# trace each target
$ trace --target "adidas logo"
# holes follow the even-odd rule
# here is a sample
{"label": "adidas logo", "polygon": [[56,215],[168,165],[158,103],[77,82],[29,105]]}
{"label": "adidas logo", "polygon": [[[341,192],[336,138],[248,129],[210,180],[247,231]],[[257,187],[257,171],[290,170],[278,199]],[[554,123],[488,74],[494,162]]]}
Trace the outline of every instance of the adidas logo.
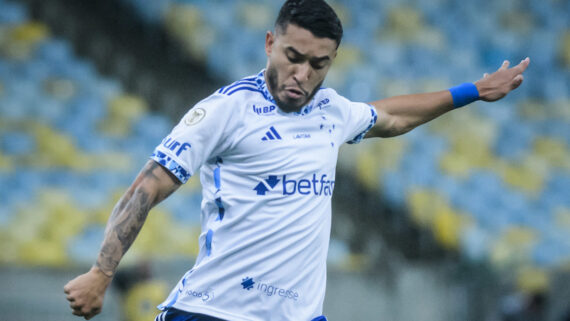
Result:
{"label": "adidas logo", "polygon": [[261,138],[262,141],[275,140],[280,140],[282,139],[278,132],[277,131],[272,125],[269,130],[265,135],[265,136]]}

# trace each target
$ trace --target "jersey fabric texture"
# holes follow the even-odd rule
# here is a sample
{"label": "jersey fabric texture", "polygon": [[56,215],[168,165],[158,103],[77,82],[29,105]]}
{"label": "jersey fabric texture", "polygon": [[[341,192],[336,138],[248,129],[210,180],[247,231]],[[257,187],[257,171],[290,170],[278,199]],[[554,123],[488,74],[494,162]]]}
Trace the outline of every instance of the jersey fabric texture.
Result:
{"label": "jersey fabric texture", "polygon": [[194,267],[185,274],[159,309],[174,308],[231,320],[312,320],[321,316],[326,282],[326,259],[329,243],[331,219],[331,199],[335,182],[335,170],[339,148],[344,142],[353,143],[360,141],[376,121],[377,113],[369,104],[352,102],[328,88],[321,88],[310,102],[298,112],[286,113],[280,110],[268,90],[262,70],[258,75],[245,78],[221,89],[194,106],[155,150],[151,158],[166,168],[183,183],[199,170],[202,189],[200,250]]}

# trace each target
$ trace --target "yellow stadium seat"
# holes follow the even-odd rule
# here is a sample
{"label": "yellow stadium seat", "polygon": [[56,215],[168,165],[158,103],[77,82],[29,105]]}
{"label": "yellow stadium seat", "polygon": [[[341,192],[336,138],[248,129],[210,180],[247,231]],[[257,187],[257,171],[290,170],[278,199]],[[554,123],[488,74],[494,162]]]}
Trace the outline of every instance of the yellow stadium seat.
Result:
{"label": "yellow stadium seat", "polygon": [[542,190],[545,178],[545,175],[531,167],[523,165],[508,165],[504,167],[500,173],[501,176],[505,182],[513,187],[518,189],[524,192],[528,195],[538,195]]}
{"label": "yellow stadium seat", "polygon": [[4,156],[0,150],[0,171],[9,172],[13,170],[14,168],[14,163],[13,159],[9,156],[5,155]]}
{"label": "yellow stadium seat", "polygon": [[46,266],[61,266],[68,263],[69,258],[66,250],[68,241],[81,232],[87,221],[87,214],[76,207],[70,195],[63,191],[50,189],[44,189],[39,192],[38,198],[19,210],[13,222],[11,222],[5,236],[17,250],[16,257],[9,260],[19,263]]}
{"label": "yellow stadium seat", "polygon": [[537,233],[529,227],[522,227],[512,226],[505,230],[496,241],[491,250],[491,261],[494,265],[502,268],[506,268],[522,264],[526,264],[531,260],[530,255],[533,247],[537,240]]}
{"label": "yellow stadium seat", "polygon": [[75,145],[72,137],[65,135],[46,125],[40,124],[35,124],[31,126],[31,131],[35,137],[37,148],[36,153],[24,156],[24,164],[38,168],[48,168],[59,167],[68,168],[79,171],[86,171],[92,169],[94,165],[94,160],[80,152]]}
{"label": "yellow stadium seat", "polygon": [[570,208],[566,207],[560,207],[554,210],[554,224],[559,227],[561,227],[569,231],[570,231]]}
{"label": "yellow stadium seat", "polygon": [[207,24],[202,17],[202,13],[199,8],[190,4],[179,4],[177,3],[170,6],[165,18],[165,25],[169,33],[182,44],[186,52],[195,59],[202,62],[206,62],[207,54],[208,50],[211,46],[217,40],[216,30]]}
{"label": "yellow stadium seat", "polygon": [[570,150],[563,141],[551,138],[544,137],[540,137],[535,140],[533,150],[535,154],[543,158],[547,163],[551,167],[559,168],[563,169],[570,170]]}
{"label": "yellow stadium seat", "polygon": [[386,32],[395,38],[407,40],[414,39],[416,34],[425,26],[421,12],[415,8],[407,6],[403,6],[401,7],[395,7],[388,12],[386,27]]}
{"label": "yellow stadium seat", "polygon": [[42,23],[36,22],[29,22],[19,25],[12,29],[11,36],[12,39],[19,42],[25,42],[34,45],[46,39],[49,35],[49,30],[47,26]]}
{"label": "yellow stadium seat", "polygon": [[524,293],[528,294],[539,293],[543,293],[547,292],[550,286],[550,279],[548,271],[537,267],[528,266],[524,266],[517,271],[516,278],[516,283],[518,290]]}
{"label": "yellow stadium seat", "polygon": [[373,141],[371,142],[365,141],[355,146],[340,147],[344,149],[350,148],[355,150],[356,157],[352,157],[356,160],[356,171],[358,180],[369,189],[378,190],[381,176],[386,172],[397,168],[404,153],[407,145],[407,140],[400,138],[386,139],[381,142]]}
{"label": "yellow stadium seat", "polygon": [[99,129],[106,134],[121,137],[125,137],[131,133],[131,129],[132,123],[148,111],[147,102],[140,97],[135,95],[124,94],[113,98],[109,102],[107,106],[109,115],[103,122],[99,124]]}
{"label": "yellow stadium seat", "polygon": [[421,227],[432,230],[435,238],[441,245],[447,249],[456,250],[459,248],[460,235],[473,221],[467,216],[459,213],[453,209],[445,198],[434,190],[419,189],[411,192],[408,196],[408,207],[411,213],[413,221]]}
{"label": "yellow stadium seat", "polygon": [[145,320],[154,320],[157,314],[156,306],[162,302],[167,295],[168,287],[164,282],[151,280],[138,283],[131,288],[126,295],[124,303],[125,303],[125,312],[126,320],[132,321]]}
{"label": "yellow stadium seat", "polygon": [[28,22],[16,26],[9,29],[8,38],[7,36],[4,44],[0,38],[0,47],[6,58],[18,60],[26,60],[30,58],[37,45],[46,38],[49,34],[48,28],[43,24],[35,22]]}
{"label": "yellow stadium seat", "polygon": [[465,229],[472,223],[471,219],[467,216],[459,214],[450,207],[446,206],[438,210],[435,214],[433,225],[434,236],[439,243],[446,249],[458,250],[459,248],[460,236]]}
{"label": "yellow stadium seat", "polygon": [[265,31],[267,27],[273,24],[272,20],[274,15],[273,8],[269,7],[268,5],[261,2],[246,2],[239,4],[238,13],[238,17],[240,24],[252,29],[255,30]]}
{"label": "yellow stadium seat", "polygon": [[190,257],[197,256],[199,250],[198,241],[200,230],[200,226],[192,226],[182,225],[172,219],[171,215],[161,205],[151,211],[148,216],[144,226],[137,238],[137,240],[125,258],[128,261],[150,258],[163,257],[170,257],[178,255],[184,255]]}
{"label": "yellow stadium seat", "polygon": [[64,245],[54,240],[42,240],[32,239],[20,245],[19,250],[20,257],[19,258],[19,263],[34,266],[48,266],[59,267],[68,263],[68,257]]}

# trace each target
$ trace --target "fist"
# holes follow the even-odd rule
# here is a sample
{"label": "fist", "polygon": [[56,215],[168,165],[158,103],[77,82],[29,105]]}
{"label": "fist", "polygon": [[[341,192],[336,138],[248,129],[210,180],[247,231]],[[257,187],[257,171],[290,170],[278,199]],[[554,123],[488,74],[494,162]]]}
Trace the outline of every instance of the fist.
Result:
{"label": "fist", "polygon": [[72,314],[79,316],[83,316],[87,320],[100,313],[102,309],[103,301],[106,290],[112,278],[106,275],[96,267],[92,267],[90,271],[75,278],[67,283],[64,287],[64,292],[72,310]]}

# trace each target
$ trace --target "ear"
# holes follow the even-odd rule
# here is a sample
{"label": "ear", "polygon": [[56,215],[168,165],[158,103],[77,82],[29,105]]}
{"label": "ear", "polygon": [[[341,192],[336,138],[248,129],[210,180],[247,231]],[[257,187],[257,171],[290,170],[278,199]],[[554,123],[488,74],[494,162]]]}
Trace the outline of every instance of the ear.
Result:
{"label": "ear", "polygon": [[269,56],[271,55],[273,45],[275,40],[275,36],[271,31],[267,31],[266,36],[265,43],[265,47],[266,55]]}

